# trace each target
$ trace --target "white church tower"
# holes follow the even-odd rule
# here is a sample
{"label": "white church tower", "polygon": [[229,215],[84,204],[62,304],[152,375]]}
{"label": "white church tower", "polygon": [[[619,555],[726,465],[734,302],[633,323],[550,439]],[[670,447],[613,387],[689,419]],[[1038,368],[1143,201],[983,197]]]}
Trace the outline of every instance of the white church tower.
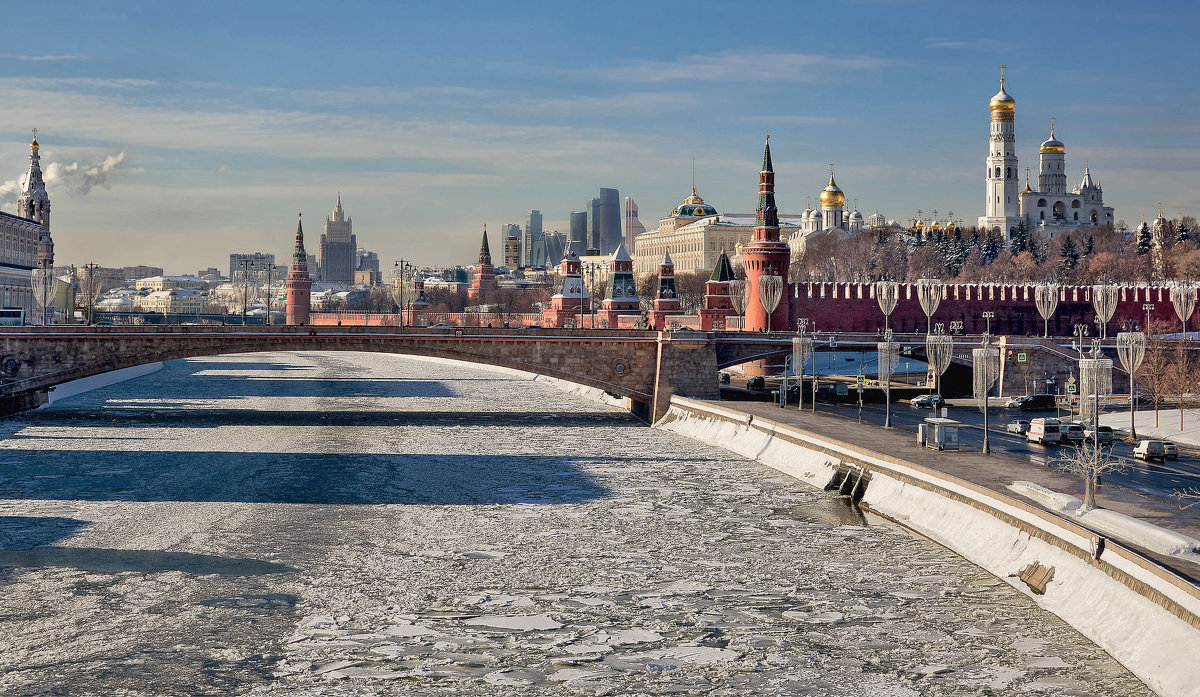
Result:
{"label": "white church tower", "polygon": [[1015,230],[1020,220],[1018,186],[1019,182],[1018,161],[1015,151],[1015,101],[1005,90],[1004,66],[1001,66],[1001,90],[992,97],[989,104],[991,125],[987,166],[985,214],[977,222],[981,229],[995,230],[1004,234],[1006,241]]}

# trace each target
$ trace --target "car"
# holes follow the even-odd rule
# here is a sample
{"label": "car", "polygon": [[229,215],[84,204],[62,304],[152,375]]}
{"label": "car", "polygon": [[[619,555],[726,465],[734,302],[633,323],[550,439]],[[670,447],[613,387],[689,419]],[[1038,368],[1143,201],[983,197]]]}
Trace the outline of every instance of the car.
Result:
{"label": "car", "polygon": [[941,396],[937,394],[925,394],[912,398],[909,405],[913,408],[934,408],[943,405],[943,400]]}
{"label": "car", "polygon": [[451,329],[455,327],[447,323],[436,323],[428,326],[428,328],[435,329]]}
{"label": "car", "polygon": [[1082,443],[1085,438],[1085,431],[1083,426],[1078,423],[1068,423],[1063,426],[1062,431],[1062,440],[1074,443]]}
{"label": "car", "polygon": [[761,391],[765,389],[765,379],[761,376],[752,376],[747,380],[746,387],[749,390]]}
{"label": "car", "polygon": [[1100,425],[1095,431],[1091,428],[1085,429],[1084,433],[1086,442],[1098,442],[1101,444],[1111,444],[1115,441],[1112,427]]}
{"label": "car", "polygon": [[1050,394],[1037,394],[1018,398],[1021,400],[1017,408],[1024,411],[1039,411],[1054,410],[1057,406],[1055,396]]}
{"label": "car", "polygon": [[1019,396],[1011,399],[1006,402],[1004,406],[1006,408],[1020,408],[1024,401],[1028,400],[1028,396]]}
{"label": "car", "polygon": [[1172,459],[1178,459],[1179,454],[1177,445],[1173,441],[1167,440],[1163,441],[1164,457]]}
{"label": "car", "polygon": [[1133,451],[1133,457],[1148,461],[1154,459],[1162,460],[1166,458],[1164,443],[1166,442],[1159,440],[1143,440],[1138,442]]}
{"label": "car", "polygon": [[1029,430],[1030,422],[1026,420],[1016,420],[1009,422],[1006,426],[1006,431],[1009,433],[1024,434]]}
{"label": "car", "polygon": [[729,385],[731,381],[731,376],[729,372],[719,371],[718,375],[719,384]]}

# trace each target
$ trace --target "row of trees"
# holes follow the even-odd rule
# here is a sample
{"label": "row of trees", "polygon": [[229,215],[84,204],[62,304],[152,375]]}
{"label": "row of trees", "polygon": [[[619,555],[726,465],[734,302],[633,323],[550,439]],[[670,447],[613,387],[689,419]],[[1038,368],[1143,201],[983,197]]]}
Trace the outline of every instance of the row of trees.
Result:
{"label": "row of trees", "polygon": [[1200,277],[1200,238],[1195,219],[1187,216],[1167,223],[1157,241],[1146,231],[1132,232],[1119,226],[1082,227],[1049,239],[1043,233],[1019,228],[1007,245],[1000,233],[972,228],[916,234],[884,227],[851,235],[840,233],[820,233],[807,238],[804,255],[792,261],[791,280],[871,282],[878,280],[909,281],[929,276],[962,283],[1001,283],[1054,282],[1062,284],[1090,284],[1104,282],[1152,282],[1179,277]]}

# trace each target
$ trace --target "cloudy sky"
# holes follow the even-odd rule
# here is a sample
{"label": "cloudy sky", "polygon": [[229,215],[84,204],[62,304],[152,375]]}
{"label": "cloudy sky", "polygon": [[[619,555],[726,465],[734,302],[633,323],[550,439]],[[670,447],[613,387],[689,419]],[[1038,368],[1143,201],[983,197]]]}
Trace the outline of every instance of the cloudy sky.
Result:
{"label": "cloudy sky", "polygon": [[1200,214],[1200,89],[1195,9],[1190,3],[1044,2],[651,2],[244,2],[163,3],[111,1],[104,3],[62,2],[48,10],[8,8],[0,51],[0,203],[9,211],[28,156],[29,128],[38,127],[53,207],[58,259],[61,263],[154,264],[176,273],[227,265],[230,251],[289,252],[298,210],[303,212],[311,251],[339,190],[361,246],[378,251],[385,267],[401,257],[430,265],[473,262],[482,226],[523,221],[530,208],[542,209],[548,229],[566,229],[568,216],[606,185],[634,198],[649,229],[689,192],[693,157],[698,192],[722,211],[752,211],[764,134],[771,133],[780,210],[798,213],[823,185],[834,162],[839,183],[861,210],[899,217],[936,209],[972,222],[982,210],[988,98],[998,89],[998,64],[1008,65],[1009,91],[1017,101],[1018,156],[1036,174],[1037,146],[1055,115],[1074,181],[1088,159],[1119,219],[1151,218],[1160,200],[1167,214]]}

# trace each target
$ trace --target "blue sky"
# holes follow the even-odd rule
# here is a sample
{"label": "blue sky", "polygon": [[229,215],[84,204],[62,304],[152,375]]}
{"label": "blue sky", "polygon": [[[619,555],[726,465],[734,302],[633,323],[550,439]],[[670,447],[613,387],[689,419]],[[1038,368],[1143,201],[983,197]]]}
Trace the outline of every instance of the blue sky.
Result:
{"label": "blue sky", "polygon": [[1200,214],[1200,103],[1195,32],[1198,11],[1187,3],[881,2],[839,4],[678,2],[238,3],[65,2],[40,10],[8,9],[0,59],[0,200],[6,205],[27,162],[29,128],[39,127],[44,164],[55,163],[50,182],[58,260],[63,263],[154,264],[174,273],[227,265],[230,251],[289,252],[297,211],[304,211],[310,252],[340,190],[361,246],[378,251],[385,267],[400,258],[436,265],[473,262],[483,223],[523,222],[529,209],[540,208],[550,229],[566,229],[568,216],[606,185],[634,198],[649,229],[689,192],[694,157],[698,192],[721,210],[744,212],[753,209],[763,136],[771,133],[780,210],[798,213],[825,183],[832,162],[849,201],[896,218],[936,209],[972,222],[982,210],[988,100],[998,87],[998,64],[1008,65],[1009,91],[1017,101],[1018,157],[1036,173],[1037,147],[1053,114],[1066,147],[1071,180],[1079,180],[1086,159],[1120,220],[1152,217],[1160,200],[1167,214]]}

